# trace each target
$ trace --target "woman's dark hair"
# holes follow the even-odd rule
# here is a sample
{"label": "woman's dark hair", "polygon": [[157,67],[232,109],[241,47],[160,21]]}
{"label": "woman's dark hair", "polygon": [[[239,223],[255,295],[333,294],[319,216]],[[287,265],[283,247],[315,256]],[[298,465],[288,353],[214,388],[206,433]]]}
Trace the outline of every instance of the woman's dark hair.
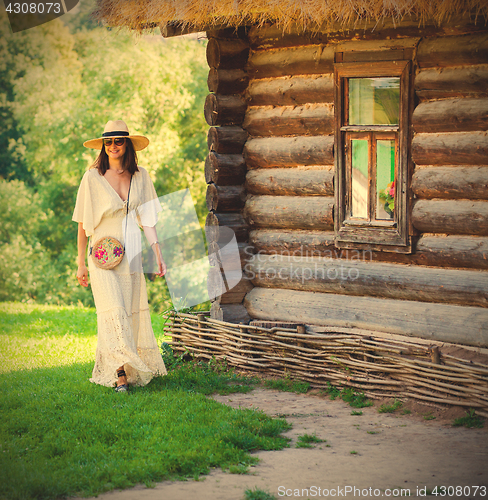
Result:
{"label": "woman's dark hair", "polygon": [[[124,170],[128,170],[131,175],[138,171],[138,161],[136,152],[130,139],[126,137],[126,151],[122,160],[122,166]],[[103,144],[99,155],[95,161],[93,167],[97,168],[99,173],[103,176],[109,168],[109,158],[105,150],[105,146]]]}

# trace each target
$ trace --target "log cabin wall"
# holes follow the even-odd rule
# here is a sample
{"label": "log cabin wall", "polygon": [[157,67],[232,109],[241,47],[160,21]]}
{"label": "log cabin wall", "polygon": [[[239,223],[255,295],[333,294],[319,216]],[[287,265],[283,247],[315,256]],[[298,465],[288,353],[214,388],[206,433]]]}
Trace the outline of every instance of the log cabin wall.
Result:
{"label": "log cabin wall", "polygon": [[[247,196],[244,185],[247,170],[243,155],[243,148],[248,136],[242,126],[247,106],[244,94],[249,80],[245,70],[249,54],[249,44],[244,30],[219,30],[212,32],[208,32],[207,59],[209,66],[208,87],[210,92],[205,103],[205,118],[210,127],[207,140],[209,152],[205,162],[205,177],[207,184],[206,202],[209,212],[206,222],[206,232],[210,265],[207,286],[212,302],[211,309],[212,318],[236,323],[249,321],[249,315],[242,303],[245,295],[253,288],[252,283],[242,273],[246,257],[252,253],[249,249],[249,228],[241,213]],[[231,229],[237,241],[239,257],[235,258],[232,246],[229,242],[228,233],[224,228]]]}
{"label": "log cabin wall", "polygon": [[[250,28],[247,38],[250,48],[247,65],[234,74],[250,80],[243,95],[247,102],[240,126],[249,135],[243,149],[246,170],[245,192],[239,178],[230,181],[225,190],[216,181],[209,197],[221,199],[245,199],[245,204],[232,208],[233,223],[243,234],[240,241],[251,244],[256,255],[243,263],[254,288],[245,292],[244,304],[251,318],[280,321],[291,321],[328,326],[353,327],[465,344],[488,347],[488,34],[484,31],[454,36],[399,30],[387,40],[376,33],[372,40],[348,39],[322,35],[283,35],[272,28]],[[337,52],[372,54],[380,58],[392,51],[408,51],[412,54],[414,98],[412,104],[409,184],[410,188],[409,221],[414,251],[409,255],[377,251],[338,250],[334,244],[334,62]],[[242,165],[242,151],[225,151],[226,158],[238,154],[237,164]],[[217,207],[215,216],[221,223],[227,220]],[[240,166],[233,170],[242,174],[244,167]]]}

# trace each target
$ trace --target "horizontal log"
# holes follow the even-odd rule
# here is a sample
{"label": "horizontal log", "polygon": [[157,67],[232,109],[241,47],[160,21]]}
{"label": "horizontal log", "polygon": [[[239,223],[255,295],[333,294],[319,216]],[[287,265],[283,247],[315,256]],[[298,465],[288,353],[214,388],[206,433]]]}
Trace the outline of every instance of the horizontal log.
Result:
{"label": "horizontal log", "polygon": [[249,232],[249,240],[256,252],[271,254],[288,255],[319,256],[323,255],[332,256],[334,251],[341,252],[335,248],[335,233],[332,231],[308,230],[296,229],[298,230],[286,229],[255,229]]}
{"label": "horizontal log", "polygon": [[221,268],[225,272],[240,270],[244,267],[247,262],[254,254],[254,249],[249,243],[245,242],[237,243],[237,250],[234,242],[219,243],[219,242],[214,241],[208,243],[208,252],[210,264],[211,266]]}
{"label": "horizontal log", "polygon": [[255,287],[245,297],[244,304],[251,318],[280,321],[292,321],[334,327],[352,327],[415,337],[436,341],[447,342],[483,347],[488,347],[488,308],[474,307],[388,299],[369,297],[349,296],[346,301],[343,295],[279,289],[267,289]]}
{"label": "horizontal log", "polygon": [[422,235],[417,243],[416,253],[410,255],[350,249],[339,249],[334,246],[335,235],[333,231],[296,230],[284,229],[256,229],[249,232],[249,240],[256,253],[312,257],[317,256],[355,260],[384,261],[442,267],[461,267],[479,269],[488,269],[488,238],[473,236],[452,236],[429,234]]}
{"label": "horizontal log", "polygon": [[424,134],[416,134],[412,142],[412,159],[418,165],[488,165],[488,133],[484,132],[458,132],[456,133]]}
{"label": "horizontal log", "polygon": [[284,29],[276,24],[250,27],[248,34],[248,38],[253,49],[259,49],[314,44],[326,44],[347,38],[356,42],[363,43],[368,40],[380,40],[384,44],[388,41],[392,41],[398,38],[425,37],[465,34],[483,30],[485,25],[473,16],[471,20],[465,14],[444,19],[441,24],[427,20],[420,25],[418,17],[405,15],[400,19],[386,16],[381,19],[366,20],[362,18],[359,24],[357,19],[352,19],[350,24],[345,26],[343,22],[330,20],[331,16],[326,16],[327,20],[321,24],[309,25],[308,31],[304,31],[303,26],[292,23]]}
{"label": "horizontal log", "polygon": [[389,298],[402,300],[457,304],[481,307],[488,307],[488,271],[441,269],[427,267],[356,260],[348,260],[317,257],[306,257],[256,254],[245,266],[245,271],[255,286],[266,288],[274,288]]}
{"label": "horizontal log", "polygon": [[334,165],[334,159],[333,152],[334,138],[331,134],[324,136],[298,137],[285,137],[257,138],[248,140],[244,148],[244,155],[248,168],[271,167],[295,167],[299,165]]}
{"label": "horizontal log", "polygon": [[251,78],[265,78],[295,75],[334,73],[334,46],[313,45],[278,49],[271,49],[252,52],[248,60],[247,71]]}
{"label": "horizontal log", "polygon": [[221,154],[210,152],[205,161],[205,177],[207,184],[212,182],[221,186],[228,185],[236,185],[243,184],[245,179],[247,169],[245,163],[243,156],[240,154]]}
{"label": "horizontal log", "polygon": [[226,322],[238,324],[243,323],[248,324],[250,317],[245,307],[241,304],[224,304],[220,305],[217,301],[211,304],[210,315],[211,318]]}
{"label": "horizontal log", "polygon": [[224,40],[225,39],[210,38],[207,45],[206,54],[208,64],[210,68],[223,69],[231,69],[244,68],[247,62],[249,54],[249,44],[244,40],[240,39]]}
{"label": "horizontal log", "polygon": [[229,213],[217,213],[209,212],[206,219],[205,226],[206,238],[209,243],[212,242],[228,243],[231,239],[231,237],[235,235],[237,242],[245,242],[248,238],[248,225],[241,214]]}
{"label": "horizontal log", "polygon": [[430,38],[424,38],[420,41],[417,52],[417,60],[420,68],[431,67],[440,67],[457,66],[475,64],[484,64],[488,63],[488,32],[459,36],[453,36]]}
{"label": "horizontal log", "polygon": [[234,125],[238,125],[242,124],[245,114],[247,106],[245,100],[241,97],[237,95],[225,95],[209,94],[205,100],[204,111],[205,118],[209,126]]}
{"label": "horizontal log", "polygon": [[238,94],[246,90],[249,80],[246,72],[242,69],[226,70],[218,70],[214,68],[210,68],[207,81],[208,89],[211,92],[219,94]]}
{"label": "horizontal log", "polygon": [[328,229],[332,229],[333,225],[333,211],[334,201],[333,197],[311,196],[250,196],[246,202],[244,210],[244,215],[249,224],[256,227],[281,228],[292,229],[290,228]]}
{"label": "horizontal log", "polygon": [[206,203],[208,211],[233,212],[237,212],[244,207],[246,196],[246,192],[243,185],[231,186],[219,186],[212,183],[207,186],[206,199]]}
{"label": "horizontal log", "polygon": [[207,136],[207,143],[209,151],[221,154],[238,154],[242,153],[243,148],[248,136],[247,132],[240,127],[236,126],[223,126],[221,127],[210,127]]}
{"label": "horizontal log", "polygon": [[460,97],[488,97],[488,65],[473,65],[448,68],[443,68],[427,69],[420,72],[415,78],[415,90],[417,95],[421,100],[430,99],[440,99]]}
{"label": "horizontal log", "polygon": [[210,268],[207,284],[209,297],[212,298],[220,304],[241,304],[246,294],[253,288],[253,284],[251,282],[240,270],[223,273],[217,268]]}
{"label": "horizontal log", "polygon": [[441,167],[435,166],[433,167],[420,167],[416,168],[412,179],[412,190],[418,198],[465,199],[473,200],[480,199],[488,199],[488,166],[451,166]]}
{"label": "horizontal log", "polygon": [[452,200],[417,200],[414,205],[412,213],[412,221],[415,228],[422,232],[433,233],[460,234],[488,236],[488,202],[484,201]]}
{"label": "horizontal log", "polygon": [[415,108],[412,119],[413,130],[418,133],[427,132],[446,132],[469,131],[483,131],[488,130],[488,98],[458,98],[425,102],[420,104]]}
{"label": "horizontal log", "polygon": [[317,195],[324,196],[334,196],[334,184],[333,186],[334,172],[332,167],[298,167],[293,169],[287,168],[281,168],[259,169],[249,171],[246,177],[246,188],[249,193],[254,194],[274,195],[303,196]]}
{"label": "horizontal log", "polygon": [[325,103],[319,103],[317,104],[308,104],[301,106],[295,106],[275,107],[271,106],[261,107],[252,107],[248,108],[242,127],[252,136],[276,136],[299,135],[325,135],[332,134],[334,130],[334,111],[333,104]]}
{"label": "horizontal log", "polygon": [[423,263],[426,265],[448,265],[462,267],[484,269],[488,269],[488,238],[484,237],[470,236],[442,236],[430,234],[424,234],[419,240],[417,244],[417,252],[419,256],[419,263]]}
{"label": "horizontal log", "polygon": [[319,103],[323,102],[332,103],[334,99],[334,86],[333,73],[322,75],[294,76],[261,80],[252,80],[248,87],[249,104],[253,106],[272,105],[300,105],[310,103]]}

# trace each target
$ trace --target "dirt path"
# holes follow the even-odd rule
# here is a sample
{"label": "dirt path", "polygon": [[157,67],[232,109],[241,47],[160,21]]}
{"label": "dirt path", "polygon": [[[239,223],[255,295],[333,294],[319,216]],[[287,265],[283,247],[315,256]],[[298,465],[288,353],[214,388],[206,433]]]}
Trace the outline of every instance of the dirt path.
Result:
{"label": "dirt path", "polygon": [[[375,407],[363,408],[360,416],[350,415],[354,409],[344,402],[311,395],[300,395],[258,388],[246,395],[213,396],[216,400],[234,407],[257,408],[272,416],[284,415],[294,427],[284,435],[292,438],[291,447],[280,451],[260,452],[256,454],[262,461],[247,475],[237,475],[215,470],[202,481],[172,482],[166,480],[152,489],[137,487],[130,490],[99,495],[98,500],[184,500],[188,499],[207,500],[242,500],[246,489],[263,489],[279,498],[296,498],[305,499],[338,497],[351,498],[374,498],[406,494],[394,489],[410,489],[410,498],[424,498],[422,487],[432,489],[436,486],[471,487],[471,496],[468,489],[447,492],[443,498],[459,498],[488,499],[487,489],[475,491],[474,486],[488,487],[488,429],[452,428],[450,413],[424,407],[419,410],[437,418],[427,421],[415,411],[410,415],[380,414]],[[297,436],[304,434],[315,434],[326,442],[318,444],[312,449],[295,448]],[[438,495],[427,498],[442,498]]]}

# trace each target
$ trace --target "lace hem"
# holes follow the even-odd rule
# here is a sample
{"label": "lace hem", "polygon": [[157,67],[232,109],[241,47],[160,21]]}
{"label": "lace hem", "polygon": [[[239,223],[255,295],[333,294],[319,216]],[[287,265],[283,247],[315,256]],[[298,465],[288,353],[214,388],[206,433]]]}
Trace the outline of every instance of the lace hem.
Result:
{"label": "lace hem", "polygon": [[123,307],[118,307],[98,314],[98,339],[95,364],[90,382],[109,387],[116,385],[117,379],[116,371],[119,367],[124,366],[129,384],[141,386],[146,385],[154,376],[165,375],[167,372],[154,336],[151,324],[149,310],[143,310],[129,316]]}

